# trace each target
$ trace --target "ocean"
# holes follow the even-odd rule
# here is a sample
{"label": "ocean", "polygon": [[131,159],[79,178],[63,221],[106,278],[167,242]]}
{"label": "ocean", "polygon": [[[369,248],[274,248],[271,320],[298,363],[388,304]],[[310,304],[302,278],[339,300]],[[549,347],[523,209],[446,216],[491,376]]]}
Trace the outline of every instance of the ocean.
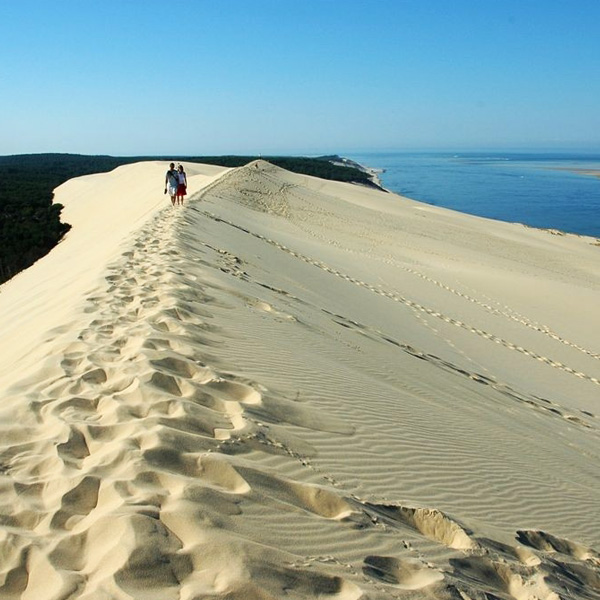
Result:
{"label": "ocean", "polygon": [[383,186],[392,191],[419,201],[493,219],[522,223],[533,227],[555,229],[572,233],[600,237],[600,178],[576,173],[569,169],[588,169],[600,171],[600,155],[582,154],[469,153],[367,153],[346,155],[364,166],[386,170],[380,176]]}

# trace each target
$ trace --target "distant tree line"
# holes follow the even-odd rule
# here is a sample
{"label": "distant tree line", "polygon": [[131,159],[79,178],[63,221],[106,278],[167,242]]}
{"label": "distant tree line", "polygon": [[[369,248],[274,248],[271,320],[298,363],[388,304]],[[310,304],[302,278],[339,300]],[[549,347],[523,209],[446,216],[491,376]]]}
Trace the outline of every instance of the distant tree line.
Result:
{"label": "distant tree line", "polygon": [[206,156],[204,157],[189,157],[182,160],[212,164],[228,167],[237,167],[242,166],[260,158],[289,171],[317,177],[324,179],[363,184],[369,186],[377,187],[372,181],[368,174],[355,168],[331,164],[331,160],[341,161],[340,156],[332,156],[312,158],[302,157],[254,156]]}
{"label": "distant tree line", "polygon": [[[0,156],[0,284],[32,264],[51,250],[72,227],[60,221],[62,205],[52,203],[54,189],[69,179],[83,175],[110,171],[121,165],[147,160],[184,161],[218,165],[228,167],[239,167],[259,158],[255,156],[220,156],[204,157],[200,156],[174,157],[169,156],[155,157],[143,156],[131,157],[93,156],[70,154],[33,154],[27,155]],[[332,165],[326,157],[316,158],[294,157],[260,157],[278,166],[291,171],[327,179],[373,185],[367,174],[357,169]]]}

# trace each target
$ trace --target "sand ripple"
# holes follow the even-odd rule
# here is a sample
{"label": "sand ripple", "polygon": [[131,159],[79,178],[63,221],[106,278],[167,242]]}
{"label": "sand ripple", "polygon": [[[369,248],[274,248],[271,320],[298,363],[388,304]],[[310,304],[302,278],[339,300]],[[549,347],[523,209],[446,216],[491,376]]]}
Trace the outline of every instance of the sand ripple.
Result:
{"label": "sand ripple", "polygon": [[[0,598],[154,599],[222,598],[228,600],[402,598],[556,600],[560,598],[600,598],[600,556],[590,545],[577,541],[589,520],[592,538],[599,527],[580,511],[594,510],[593,470],[597,461],[598,419],[592,412],[577,412],[550,398],[535,394],[521,379],[491,372],[491,363],[478,360],[477,349],[498,346],[506,359],[540,363],[559,379],[597,389],[596,352],[513,309],[408,267],[403,272],[463,303],[454,311],[433,294],[427,301],[387,283],[373,283],[349,262],[311,258],[325,238],[329,212],[315,190],[261,162],[225,175],[202,191],[201,202],[184,211],[166,210],[144,226],[85,299],[84,320],[48,335],[52,349],[38,369],[7,392],[0,449]],[[305,229],[317,204],[323,225],[301,248],[292,248],[290,228],[268,234],[263,218],[285,220]],[[546,426],[566,439],[563,455],[543,440],[532,461],[520,448],[528,430],[541,439]],[[529,526],[529,522],[574,529],[576,536]],[[562,461],[573,468],[569,485],[554,472]],[[471,319],[457,315],[466,304],[482,311]],[[236,222],[226,202],[248,212]],[[497,333],[497,318],[511,323],[506,335]],[[550,359],[541,350],[554,349],[562,358]]]}

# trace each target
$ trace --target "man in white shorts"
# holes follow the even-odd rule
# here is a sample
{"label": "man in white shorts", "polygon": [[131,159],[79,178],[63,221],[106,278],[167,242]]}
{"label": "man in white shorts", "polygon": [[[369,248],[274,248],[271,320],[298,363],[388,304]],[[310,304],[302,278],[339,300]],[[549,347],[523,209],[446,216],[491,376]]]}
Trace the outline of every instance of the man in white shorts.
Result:
{"label": "man in white shorts", "polygon": [[178,174],[174,163],[170,163],[170,167],[166,174],[165,181],[165,188],[164,193],[166,194],[168,192],[171,199],[172,204],[175,205],[175,203],[179,181]]}

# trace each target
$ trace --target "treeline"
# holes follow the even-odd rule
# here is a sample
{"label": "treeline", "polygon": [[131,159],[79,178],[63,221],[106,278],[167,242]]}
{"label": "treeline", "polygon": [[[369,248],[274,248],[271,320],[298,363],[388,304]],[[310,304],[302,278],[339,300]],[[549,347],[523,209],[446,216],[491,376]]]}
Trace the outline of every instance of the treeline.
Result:
{"label": "treeline", "polygon": [[123,163],[123,160],[110,157],[99,157],[53,154],[0,157],[0,284],[9,279],[22,270],[28,267],[51,250],[70,228],[69,224],[60,222],[61,204],[52,204],[53,189],[70,178],[85,174],[110,170]]}
{"label": "treeline", "polygon": [[[61,222],[62,205],[52,203],[54,189],[69,179],[88,174],[110,171],[122,165],[145,160],[184,161],[212,164],[228,167],[242,166],[258,158],[257,156],[189,156],[185,157],[157,156],[120,157],[65,154],[32,154],[28,155],[0,156],[0,283],[4,282],[49,252],[71,228],[70,224]],[[359,170],[333,165],[325,158],[283,157],[260,157],[287,170],[327,179],[373,185],[367,175]]]}

